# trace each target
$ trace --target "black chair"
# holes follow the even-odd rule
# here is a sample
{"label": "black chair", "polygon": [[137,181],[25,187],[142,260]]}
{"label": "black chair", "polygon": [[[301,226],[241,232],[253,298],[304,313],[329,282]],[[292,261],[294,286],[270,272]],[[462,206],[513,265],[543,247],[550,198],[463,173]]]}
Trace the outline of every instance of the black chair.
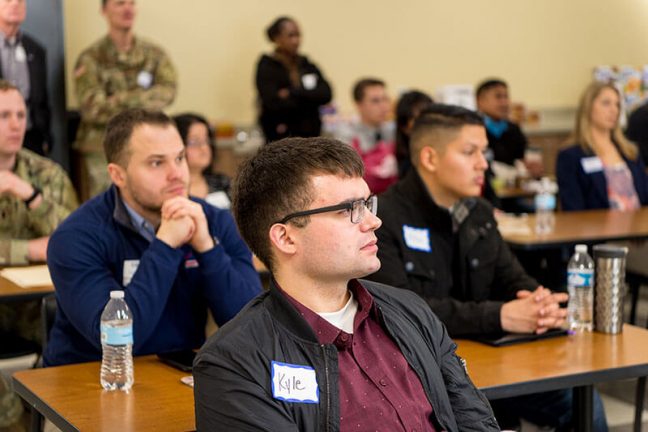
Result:
{"label": "black chair", "polygon": [[[626,278],[631,296],[631,308],[629,320],[632,325],[636,324],[636,315],[641,285],[648,285],[648,276],[628,271],[626,273]],[[633,431],[637,432],[641,432],[642,426],[642,416],[644,404],[646,387],[646,376],[638,378],[637,382],[635,398],[635,411]]]}
{"label": "black chair", "polygon": [[629,289],[631,296],[631,308],[629,320],[631,324],[636,325],[636,318],[637,308],[639,297],[640,289],[642,285],[648,285],[648,276],[630,271],[626,271],[626,282],[628,283]]}
{"label": "black chair", "polygon": [[56,314],[57,306],[56,297],[54,293],[52,293],[42,298],[41,307],[41,319],[42,327],[41,331],[42,339],[42,352],[45,352],[49,338],[49,334],[53,326]]}

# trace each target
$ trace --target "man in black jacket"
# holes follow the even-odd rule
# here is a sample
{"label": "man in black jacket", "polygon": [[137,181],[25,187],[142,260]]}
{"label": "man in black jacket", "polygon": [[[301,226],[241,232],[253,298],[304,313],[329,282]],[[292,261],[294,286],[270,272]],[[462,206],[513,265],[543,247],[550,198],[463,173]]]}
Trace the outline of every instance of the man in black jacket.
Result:
{"label": "man in black jacket", "polygon": [[47,75],[46,52],[42,46],[32,38],[19,29],[26,16],[26,0],[14,1],[2,0],[0,4],[0,78],[7,80],[18,88],[26,103],[28,110],[28,122],[23,147],[42,155],[50,151],[52,146],[50,130],[50,110],[47,86]]}
{"label": "man in black jacket", "polygon": [[418,296],[376,283],[356,280],[379,269],[375,232],[382,222],[375,215],[377,202],[363,179],[363,162],[352,148],[336,140],[321,138],[288,138],[264,147],[242,167],[236,185],[233,208],[242,236],[274,275],[270,291],[258,297],[203,346],[194,363],[196,421],[198,430],[237,431],[241,430],[320,431],[358,430],[481,431],[499,430],[487,401],[471,382],[443,325]]}
{"label": "man in black jacket", "polygon": [[[378,256],[382,264],[378,272],[369,276],[372,280],[411,290],[423,297],[454,337],[506,332],[525,333],[541,333],[563,324],[567,311],[559,305],[568,299],[565,293],[553,293],[528,276],[504,242],[498,230],[492,207],[479,197],[483,185],[487,162],[484,156],[488,143],[482,118],[474,112],[458,107],[435,104],[421,113],[415,122],[411,135],[412,170],[386,193],[380,197],[379,215],[384,224],[377,232],[379,247]],[[571,418],[571,391],[558,391],[509,400],[502,406],[534,423],[566,428]],[[598,424],[605,424],[605,418],[597,398]]]}

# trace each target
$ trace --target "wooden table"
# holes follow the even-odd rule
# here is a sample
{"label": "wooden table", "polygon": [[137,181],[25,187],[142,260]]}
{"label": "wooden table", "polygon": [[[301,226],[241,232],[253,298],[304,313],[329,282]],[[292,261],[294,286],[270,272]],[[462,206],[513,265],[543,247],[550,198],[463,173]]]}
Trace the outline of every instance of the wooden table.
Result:
{"label": "wooden table", "polygon": [[465,359],[468,372],[475,385],[490,399],[497,399],[546,391],[576,387],[574,406],[579,407],[575,418],[578,430],[591,430],[592,414],[592,399],[593,383],[639,377],[648,375],[648,330],[625,324],[623,333],[616,335],[609,335],[598,333],[581,333],[574,335],[496,348],[476,342],[465,340],[458,340],[458,354]]}
{"label": "wooden table", "polygon": [[[576,402],[583,404],[579,410],[580,430],[587,430],[587,418],[591,420],[592,385],[598,382],[636,377],[648,375],[648,331],[626,324],[621,335],[608,335],[597,333],[587,333],[497,348],[466,340],[458,340],[458,354],[466,360],[469,374],[476,385],[491,399],[495,399],[577,386]],[[64,431],[91,430],[141,431],[146,430],[195,430],[193,390],[179,381],[186,374],[163,364],[152,356],[135,358],[135,384],[130,394],[119,392],[104,392],[99,385],[99,362],[23,371],[14,374],[14,386],[17,393],[39,412]]]}
{"label": "wooden table", "polygon": [[529,215],[526,220],[530,230],[528,234],[507,234],[505,229],[501,231],[505,240],[513,249],[534,250],[572,245],[576,243],[586,243],[590,244],[618,240],[627,240],[648,238],[648,207],[644,207],[638,210],[625,212],[610,210],[595,210],[568,212],[556,212],[555,217],[555,228],[553,232],[545,235],[538,235],[534,232],[535,222],[535,215]]}
{"label": "wooden table", "polygon": [[28,300],[34,298],[39,298],[49,293],[54,292],[54,288],[53,285],[30,288],[23,288],[0,276],[0,302],[6,302],[20,300]]}
{"label": "wooden table", "polygon": [[195,430],[195,423],[193,389],[180,382],[180,378],[189,374],[166,365],[153,356],[135,358],[135,383],[130,393],[102,391],[99,381],[100,362],[96,362],[22,371],[14,374],[13,380],[16,393],[63,431],[89,431],[94,430],[127,432],[128,431],[165,430],[182,431]]}

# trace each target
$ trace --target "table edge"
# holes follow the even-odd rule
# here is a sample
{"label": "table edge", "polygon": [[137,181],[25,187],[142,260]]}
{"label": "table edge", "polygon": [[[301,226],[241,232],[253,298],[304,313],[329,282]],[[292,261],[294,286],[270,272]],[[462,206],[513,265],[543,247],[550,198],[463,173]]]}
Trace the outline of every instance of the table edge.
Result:
{"label": "table edge", "polygon": [[537,393],[542,392],[596,384],[600,382],[634,378],[648,375],[648,358],[647,363],[638,365],[627,366],[618,368],[611,368],[594,371],[589,371],[575,374],[560,376],[537,380],[527,381],[511,384],[504,384],[478,388],[487,398],[492,400]]}
{"label": "table edge", "polygon": [[28,403],[31,407],[37,411],[43,416],[49,420],[63,432],[79,432],[79,429],[76,428],[55,410],[38,397],[16,377],[12,376],[13,387],[16,394]]}

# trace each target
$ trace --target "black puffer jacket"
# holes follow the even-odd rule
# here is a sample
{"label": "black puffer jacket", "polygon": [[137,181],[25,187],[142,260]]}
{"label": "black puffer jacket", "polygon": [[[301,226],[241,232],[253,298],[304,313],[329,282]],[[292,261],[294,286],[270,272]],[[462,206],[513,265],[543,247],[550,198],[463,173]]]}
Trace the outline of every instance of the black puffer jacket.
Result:
{"label": "black puffer jacket", "polygon": [[[269,291],[257,297],[234,319],[222,328],[203,346],[194,363],[196,423],[198,431],[320,431],[339,432],[338,363],[336,346],[320,344],[309,325],[289,302],[274,286]],[[474,386],[466,374],[460,359],[455,353],[456,345],[449,337],[443,325],[430,311],[429,307],[414,294],[368,281],[361,282],[371,294],[380,312],[383,327],[400,348],[407,361],[420,378],[439,424],[447,431],[495,431],[499,429],[487,400]],[[310,366],[315,370],[319,393],[319,403],[293,403],[274,399],[271,380],[271,361]]]}
{"label": "black puffer jacket", "polygon": [[[513,299],[517,290],[534,290],[539,284],[526,273],[500,235],[491,206],[482,199],[471,199],[464,203],[469,212],[455,233],[449,211],[436,205],[416,171],[412,169],[406,176],[378,199],[378,215],[383,223],[377,232],[381,269],[367,278],[397,287],[410,289],[423,297],[446,327],[452,337],[496,332],[501,331],[500,310],[503,303]],[[428,242],[416,250],[418,240],[428,238]],[[408,243],[404,237],[406,231],[413,234]]]}

